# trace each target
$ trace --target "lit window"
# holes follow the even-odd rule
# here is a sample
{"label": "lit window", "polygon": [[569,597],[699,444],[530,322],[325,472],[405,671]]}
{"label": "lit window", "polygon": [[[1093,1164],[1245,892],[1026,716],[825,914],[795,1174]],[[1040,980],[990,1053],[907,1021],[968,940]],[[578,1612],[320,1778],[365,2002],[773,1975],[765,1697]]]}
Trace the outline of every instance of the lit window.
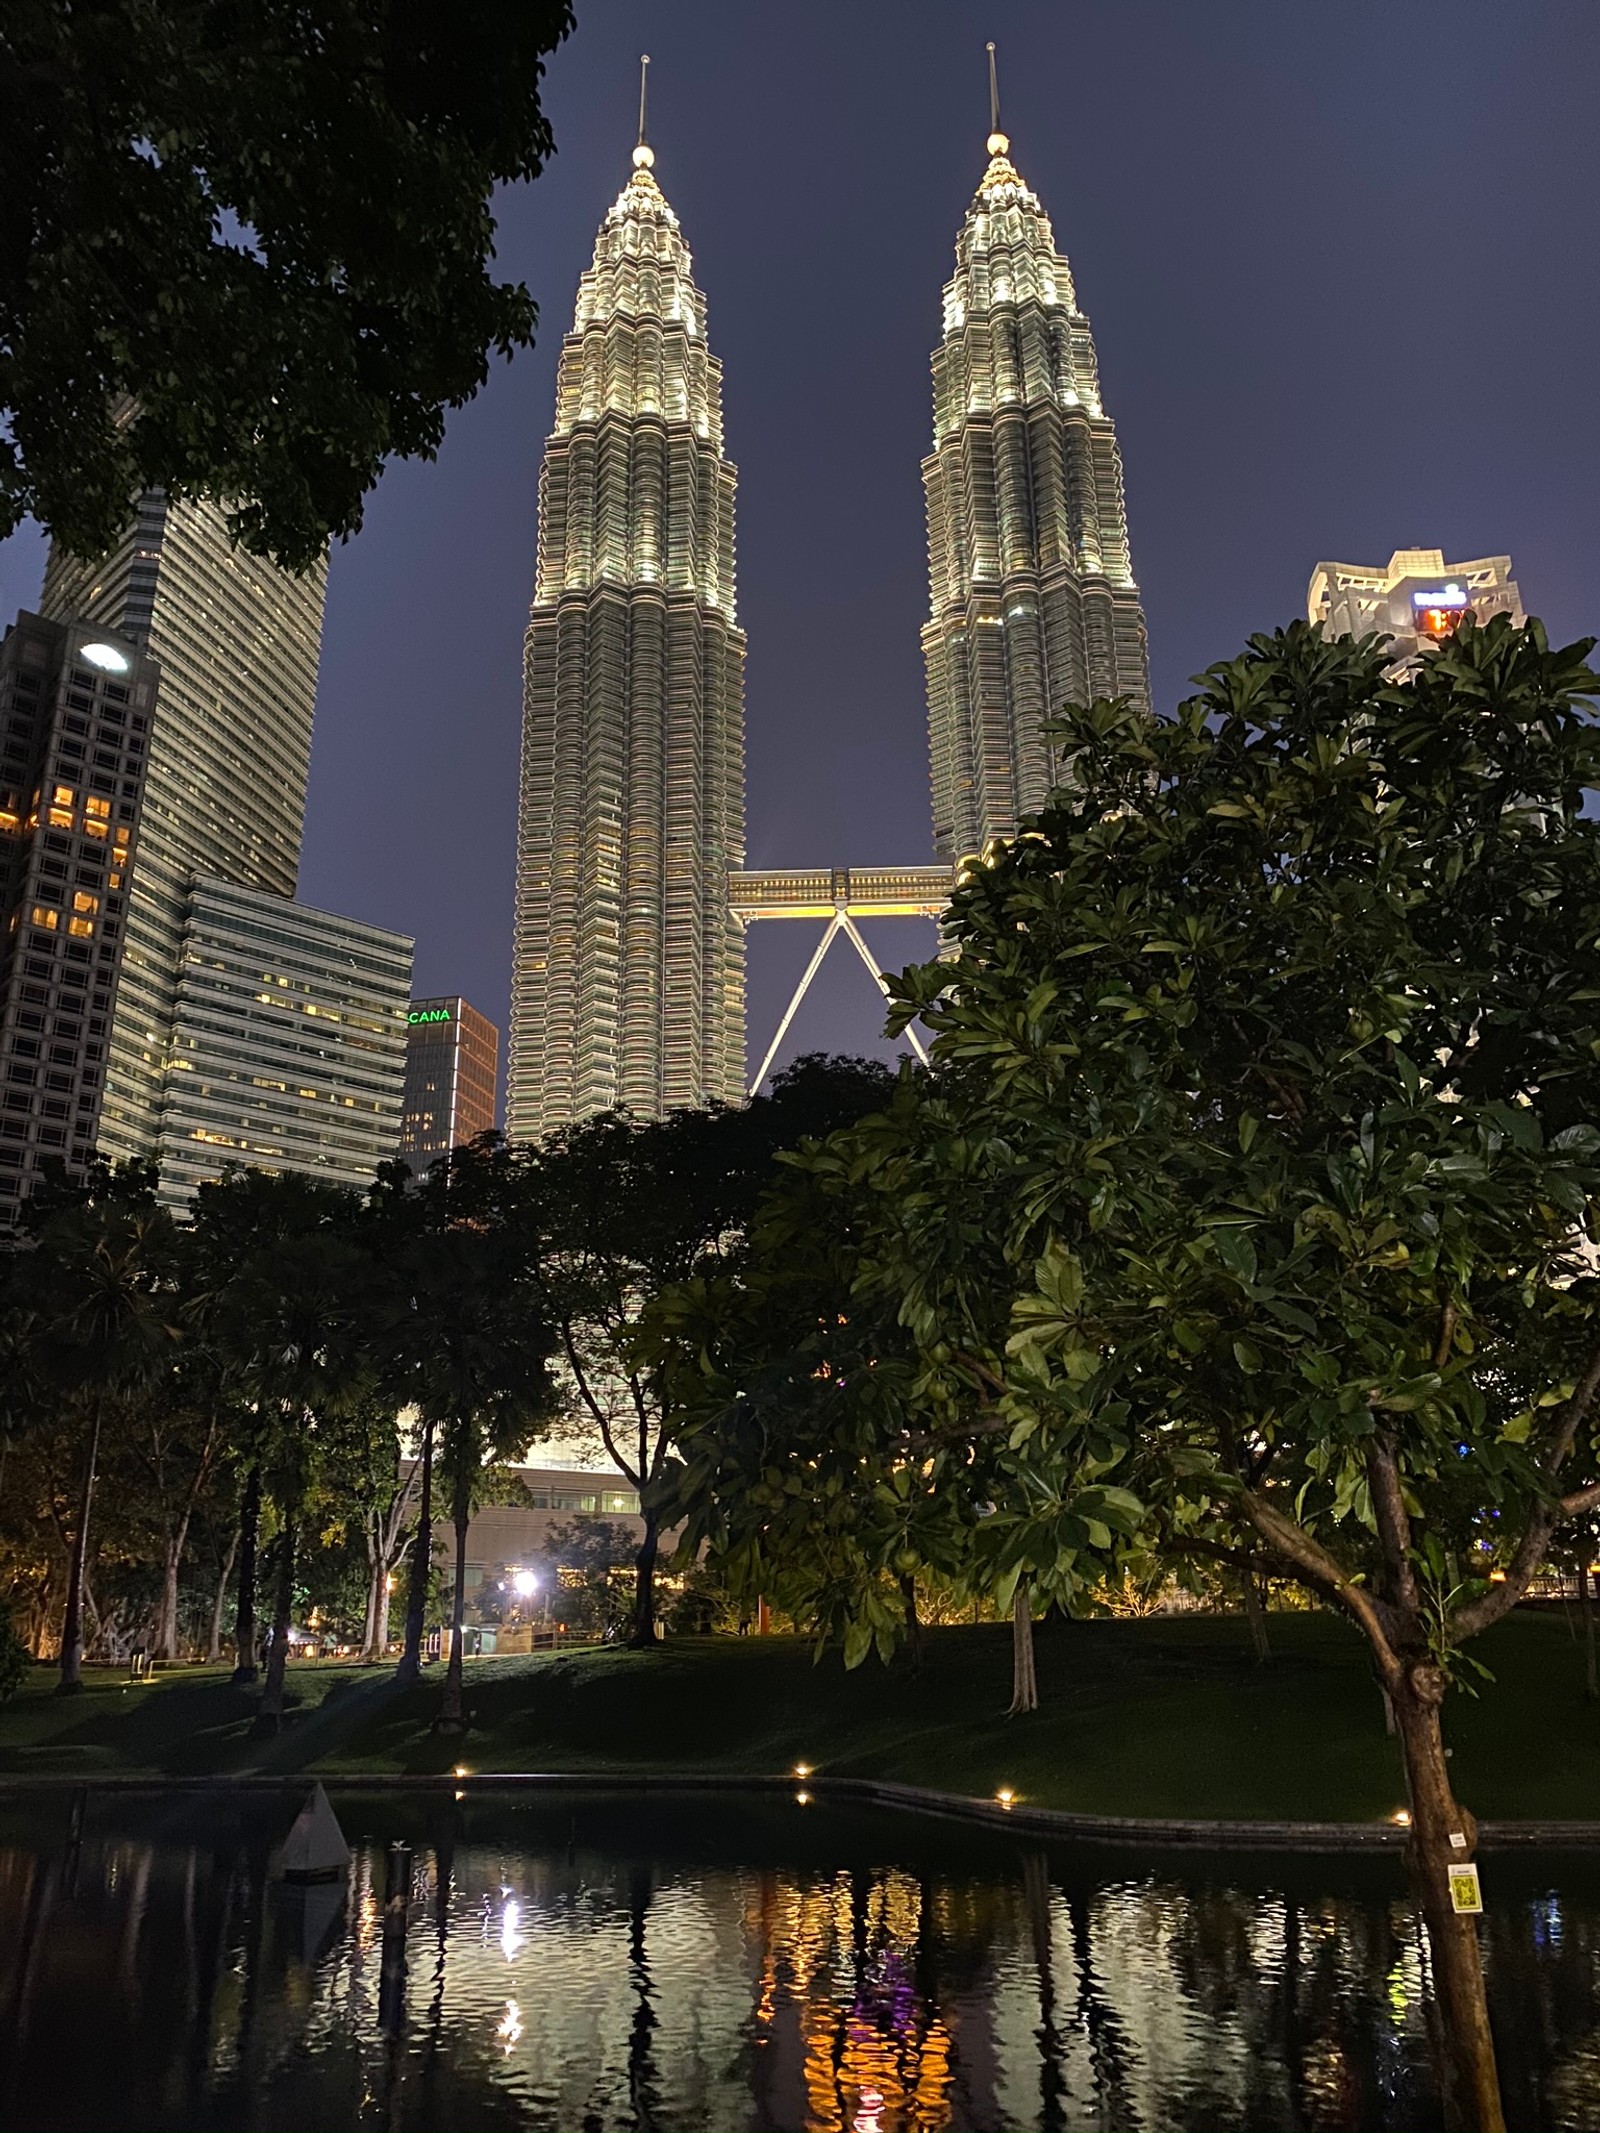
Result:
{"label": "lit window", "polygon": [[56,930],[59,920],[59,914],[54,910],[37,904],[32,911],[32,923],[48,930]]}
{"label": "lit window", "polygon": [[75,797],[75,792],[72,787],[58,783],[53,790],[53,800],[56,805],[69,807],[73,804]]}
{"label": "lit window", "polygon": [[108,887],[113,890],[119,889],[122,885],[122,873],[114,868],[108,875]]}
{"label": "lit window", "polygon": [[70,808],[53,805],[49,808],[47,818],[50,826],[63,829],[72,829],[74,817]]}
{"label": "lit window", "polygon": [[83,890],[77,890],[73,898],[73,907],[75,911],[92,914],[97,913],[100,907],[100,900],[98,896]]}
{"label": "lit window", "polygon": [[70,936],[80,938],[91,938],[94,933],[94,923],[92,919],[76,916],[69,919],[67,930]]}

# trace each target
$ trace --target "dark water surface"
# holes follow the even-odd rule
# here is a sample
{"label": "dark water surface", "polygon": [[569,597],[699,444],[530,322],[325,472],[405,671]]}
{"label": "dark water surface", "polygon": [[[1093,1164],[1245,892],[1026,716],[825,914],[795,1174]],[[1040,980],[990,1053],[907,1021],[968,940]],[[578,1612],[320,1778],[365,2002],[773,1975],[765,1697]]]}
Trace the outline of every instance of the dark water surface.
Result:
{"label": "dark water surface", "polygon": [[[1434,2128],[1426,1954],[1397,1860],[1170,1855],[1055,1847],[945,1824],[788,1801],[546,1794],[533,1801],[335,1797],[356,1857],[347,1883],[296,1893],[272,1877],[273,1853],[298,1802],[219,1807],[182,1799],[94,1801],[74,1846],[67,1789],[46,1807],[0,1813],[0,2126],[10,2133],[65,2129],[322,2133],[540,2128],[552,2133],[940,2133],[940,2129],[1363,2129]],[[1484,1862],[1492,2000],[1513,2127],[1600,2128],[1600,1869],[1583,1859],[1490,1858]],[[384,1944],[386,1845],[412,1844],[408,1922]]]}

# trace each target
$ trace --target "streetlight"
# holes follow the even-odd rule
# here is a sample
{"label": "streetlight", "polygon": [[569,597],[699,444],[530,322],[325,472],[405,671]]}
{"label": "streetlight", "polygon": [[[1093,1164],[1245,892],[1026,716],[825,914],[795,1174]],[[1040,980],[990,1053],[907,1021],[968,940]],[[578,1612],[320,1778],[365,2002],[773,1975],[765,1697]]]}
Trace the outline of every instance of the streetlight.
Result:
{"label": "streetlight", "polygon": [[538,1579],[536,1574],[528,1570],[518,1570],[513,1577],[513,1587],[518,1597],[525,1600],[531,1597],[538,1588]]}

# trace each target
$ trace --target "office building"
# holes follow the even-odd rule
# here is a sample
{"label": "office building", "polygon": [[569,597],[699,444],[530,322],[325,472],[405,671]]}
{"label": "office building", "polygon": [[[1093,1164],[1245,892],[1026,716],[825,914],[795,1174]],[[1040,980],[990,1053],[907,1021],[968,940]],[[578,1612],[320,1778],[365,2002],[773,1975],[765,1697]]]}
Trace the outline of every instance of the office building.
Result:
{"label": "office building", "polygon": [[507,1128],[513,1139],[537,1140],[565,1123],[616,1105],[643,1116],[743,1094],[743,936],[729,909],[728,873],[743,861],[743,635],[735,623],[734,468],[723,453],[721,368],[707,346],[705,298],[693,280],[690,254],[641,141],[631,177],[603,222],[559,362],[555,421],[541,469],[535,593],[527,632]]}
{"label": "office building", "polygon": [[187,899],[158,1147],[163,1199],[181,1207],[198,1185],[232,1165],[308,1175],[332,1184],[364,1188],[398,1150],[413,946],[409,938],[210,875],[194,879]]}
{"label": "office building", "polygon": [[297,578],[230,546],[223,511],[208,502],[170,502],[154,491],[142,497],[127,531],[113,553],[91,564],[51,546],[45,577],[42,611],[62,623],[83,620],[141,643],[160,666],[160,692],[149,736],[138,862],[126,916],[122,974],[111,1032],[98,1142],[109,1157],[152,1156],[160,1142],[166,1056],[193,878],[205,874],[288,899],[295,891],[302,835],[326,574],[324,564]]}
{"label": "office building", "polygon": [[1507,555],[1448,565],[1441,550],[1414,548],[1394,551],[1387,565],[1357,565],[1327,561],[1317,563],[1308,588],[1308,615],[1331,635],[1382,633],[1393,638],[1396,666],[1415,658],[1424,646],[1449,637],[1469,613],[1481,624],[1502,613],[1520,627],[1525,618],[1519,590],[1511,575],[1511,560]]}
{"label": "office building", "polygon": [[493,1128],[497,1121],[498,1031],[495,1025],[458,995],[412,1000],[407,1013],[405,1078],[398,1154],[420,1175],[436,1159]]}
{"label": "office building", "polygon": [[943,337],[933,356],[934,450],[924,462],[932,609],[922,635],[927,681],[935,842],[940,856],[954,862],[1015,831],[1021,818],[1040,806],[1056,778],[1043,723],[1066,703],[1118,696],[1148,704],[1146,627],[1130,559],[1121,463],[1114,427],[1102,404],[1094,340],[1044,208],[1010,159],[1008,138],[996,128],[988,138],[989,163],[956,241],[956,273],[945,289]]}
{"label": "office building", "polygon": [[127,910],[130,866],[137,849],[151,725],[159,679],[156,663],[130,637],[85,623],[63,625],[23,611],[0,644],[0,1227],[10,1226],[49,1157],[80,1175],[96,1150]]}

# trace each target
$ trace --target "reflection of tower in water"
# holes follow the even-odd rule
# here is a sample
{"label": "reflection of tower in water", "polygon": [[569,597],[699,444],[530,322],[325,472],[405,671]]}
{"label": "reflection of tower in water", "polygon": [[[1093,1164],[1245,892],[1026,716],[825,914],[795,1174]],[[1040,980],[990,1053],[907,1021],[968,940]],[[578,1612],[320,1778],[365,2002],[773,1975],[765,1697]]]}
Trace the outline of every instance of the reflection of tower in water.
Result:
{"label": "reflection of tower in water", "polygon": [[939,2010],[917,1990],[916,1959],[923,1923],[921,1890],[910,1876],[893,1870],[870,1877],[841,1873],[819,1882],[763,1874],[746,1909],[745,1927],[759,1957],[751,2035],[758,2057],[755,2086],[763,2101],[775,2101],[797,2062],[808,2133],[937,2133],[950,2122],[951,2037]]}

